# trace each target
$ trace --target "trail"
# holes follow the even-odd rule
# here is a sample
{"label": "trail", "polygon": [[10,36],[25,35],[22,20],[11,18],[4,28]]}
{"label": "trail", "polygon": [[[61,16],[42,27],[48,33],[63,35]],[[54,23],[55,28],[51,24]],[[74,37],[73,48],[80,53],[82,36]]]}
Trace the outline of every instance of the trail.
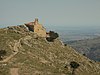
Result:
{"label": "trail", "polygon": [[21,46],[20,41],[23,40],[31,39],[31,37],[29,36],[27,36],[23,38],[18,39],[20,40],[15,40],[14,42],[14,46],[13,47],[10,45],[9,45],[12,51],[13,50],[15,52],[8,57],[1,61],[0,62],[2,63],[7,62],[17,54],[18,54],[19,50],[19,49]]}
{"label": "trail", "polygon": [[[22,39],[22,38],[17,41],[15,41],[13,48],[14,53],[12,54],[8,57],[1,61],[0,62],[3,62],[1,63],[6,62],[7,62],[12,58],[19,52],[18,49],[20,46],[20,40]],[[11,49],[12,49],[12,48],[11,47]]]}

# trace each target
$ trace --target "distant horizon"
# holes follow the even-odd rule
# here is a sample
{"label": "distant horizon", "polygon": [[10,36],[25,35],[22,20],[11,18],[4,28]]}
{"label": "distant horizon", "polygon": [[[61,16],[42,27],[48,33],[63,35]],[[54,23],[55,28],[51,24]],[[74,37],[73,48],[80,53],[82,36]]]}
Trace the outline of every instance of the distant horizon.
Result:
{"label": "distant horizon", "polygon": [[[74,28],[78,28],[76,27],[80,28],[84,27],[84,28],[88,27],[86,28],[90,27],[93,28],[91,27],[95,28],[93,27],[97,28],[100,26],[98,25],[81,25],[83,26],[77,25],[79,26],[75,25],[77,26],[73,25],[55,25],[51,24],[53,25],[49,24],[41,24],[45,27],[63,27],[61,28],[65,27]],[[7,24],[9,25],[0,25],[0,28],[4,28],[10,26],[11,26],[24,25],[24,23],[22,24],[18,24],[14,25],[10,24],[11,25]]]}
{"label": "distant horizon", "polygon": [[[43,23],[43,25],[46,29],[47,32],[52,31],[57,32],[59,35],[60,39],[64,42],[64,41],[68,41],[81,40],[91,38],[89,39],[94,38],[95,38],[99,36],[100,36],[100,27],[93,25],[95,26],[91,25],[93,26],[86,25],[88,26],[74,26],[60,25],[52,25],[54,24],[50,25],[51,24],[47,25],[46,24],[44,25]],[[0,28],[4,28],[10,26],[12,26],[10,25],[7,26],[7,25],[3,26],[0,26]],[[16,25],[12,25],[13,26],[18,26]]]}

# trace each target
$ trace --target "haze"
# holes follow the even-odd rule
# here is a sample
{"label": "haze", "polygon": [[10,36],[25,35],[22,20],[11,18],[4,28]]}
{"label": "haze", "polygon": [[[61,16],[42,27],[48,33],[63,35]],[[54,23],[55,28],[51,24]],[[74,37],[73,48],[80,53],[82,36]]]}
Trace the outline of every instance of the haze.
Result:
{"label": "haze", "polygon": [[33,19],[35,18],[39,18],[40,23],[41,23],[48,26],[48,25],[65,26],[69,26],[73,27],[82,26],[95,26],[100,27],[99,24],[100,26],[100,0],[0,0],[0,26],[15,25],[21,24],[31,21],[35,20]]}

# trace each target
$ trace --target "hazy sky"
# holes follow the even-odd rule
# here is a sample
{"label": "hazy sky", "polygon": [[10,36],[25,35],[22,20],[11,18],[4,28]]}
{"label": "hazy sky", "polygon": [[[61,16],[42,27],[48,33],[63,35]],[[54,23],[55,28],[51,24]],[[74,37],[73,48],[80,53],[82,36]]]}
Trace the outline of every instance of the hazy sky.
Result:
{"label": "hazy sky", "polygon": [[14,25],[23,24],[27,22],[33,21],[35,17],[36,18],[39,18],[40,23],[47,25],[58,25],[75,26],[86,26],[90,25],[91,26],[95,26],[95,25],[100,27],[100,0],[0,0],[0,25]]}

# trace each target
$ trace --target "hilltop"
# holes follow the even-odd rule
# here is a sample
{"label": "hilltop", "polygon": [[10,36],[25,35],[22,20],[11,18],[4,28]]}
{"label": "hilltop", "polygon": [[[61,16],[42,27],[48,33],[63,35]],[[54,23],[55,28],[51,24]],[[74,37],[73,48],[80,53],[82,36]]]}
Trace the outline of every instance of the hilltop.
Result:
{"label": "hilltop", "polygon": [[72,69],[70,63],[73,61],[77,62],[79,65],[79,67],[75,70],[75,74],[78,75],[100,75],[100,64],[91,60],[84,56],[78,53],[72,48],[69,45],[65,46],[64,45],[59,39],[60,38],[57,38],[53,41],[46,41],[48,40],[44,37],[41,37],[39,36],[35,33],[31,31],[24,25],[21,25],[17,26],[13,26],[5,28],[0,29],[0,50],[4,50],[6,51],[6,55],[4,55],[2,60],[0,60],[0,75],[71,75],[72,71]]}

